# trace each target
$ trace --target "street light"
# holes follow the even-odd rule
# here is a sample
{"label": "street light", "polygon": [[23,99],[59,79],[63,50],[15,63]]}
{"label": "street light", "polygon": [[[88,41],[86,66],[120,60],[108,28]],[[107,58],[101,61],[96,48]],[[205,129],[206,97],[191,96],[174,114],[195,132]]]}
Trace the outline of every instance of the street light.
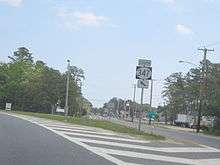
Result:
{"label": "street light", "polygon": [[199,66],[191,62],[180,60],[179,63],[186,63],[192,65],[196,67],[200,67]]}
{"label": "street light", "polygon": [[70,60],[67,60],[68,63],[67,68],[67,75],[66,90],[65,105],[65,119],[68,115],[68,104],[69,90],[69,84],[70,70]]}
{"label": "street light", "polygon": [[[202,78],[201,77],[200,78],[200,82],[199,97],[199,102],[198,115],[196,132],[199,133],[200,129],[200,122],[201,118],[202,104],[203,101],[202,98],[203,100],[202,95],[202,79],[203,78],[204,80],[204,73],[203,73],[203,77]],[[199,67],[199,66],[193,63],[186,61],[184,61],[180,60],[179,63],[186,63],[194,66]],[[202,68],[203,71],[201,71],[204,72],[204,65]]]}

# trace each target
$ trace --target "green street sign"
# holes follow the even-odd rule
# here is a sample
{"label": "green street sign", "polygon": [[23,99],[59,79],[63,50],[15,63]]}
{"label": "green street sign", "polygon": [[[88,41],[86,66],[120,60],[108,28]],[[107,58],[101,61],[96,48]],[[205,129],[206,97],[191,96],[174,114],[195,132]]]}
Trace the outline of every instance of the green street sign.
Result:
{"label": "green street sign", "polygon": [[151,112],[147,112],[146,116],[150,119],[155,119],[157,115],[157,113],[153,111],[149,111]]}

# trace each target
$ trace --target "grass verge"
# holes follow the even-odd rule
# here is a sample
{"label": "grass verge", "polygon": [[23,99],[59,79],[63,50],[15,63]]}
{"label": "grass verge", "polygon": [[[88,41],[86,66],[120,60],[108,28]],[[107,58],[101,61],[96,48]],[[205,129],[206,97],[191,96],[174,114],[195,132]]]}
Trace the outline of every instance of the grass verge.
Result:
{"label": "grass verge", "polygon": [[64,116],[47,114],[39,113],[28,112],[16,111],[11,111],[11,113],[15,113],[18,114],[31,116],[48,119],[53,120],[55,120],[69,123],[87,126],[95,127],[120,133],[124,133],[129,135],[134,136],[147,140],[165,140],[165,137],[163,136],[148,133],[141,131],[140,133],[137,129],[128,127],[126,126],[110,122],[111,121],[101,120],[90,119],[87,117],[80,117],[82,118],[74,117],[68,117],[66,121]]}
{"label": "grass verge", "polygon": [[203,131],[204,134],[209,135],[216,136],[220,137],[220,128],[218,127],[213,127],[215,128],[210,128],[206,130]]}

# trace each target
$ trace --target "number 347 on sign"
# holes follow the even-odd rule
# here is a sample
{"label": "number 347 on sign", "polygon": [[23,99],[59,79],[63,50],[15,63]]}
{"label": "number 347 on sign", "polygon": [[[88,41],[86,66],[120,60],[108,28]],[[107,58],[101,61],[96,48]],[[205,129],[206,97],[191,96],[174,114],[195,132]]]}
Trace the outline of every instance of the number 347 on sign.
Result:
{"label": "number 347 on sign", "polygon": [[151,80],[152,74],[152,67],[137,66],[136,69],[136,79],[142,79]]}

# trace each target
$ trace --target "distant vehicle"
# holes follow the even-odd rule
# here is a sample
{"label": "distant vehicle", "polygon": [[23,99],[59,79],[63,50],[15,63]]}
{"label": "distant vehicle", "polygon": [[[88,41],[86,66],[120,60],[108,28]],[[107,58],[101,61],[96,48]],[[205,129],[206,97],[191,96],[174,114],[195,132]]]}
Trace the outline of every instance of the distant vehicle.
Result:
{"label": "distant vehicle", "polygon": [[214,122],[215,118],[213,117],[206,116],[202,116],[201,125],[208,127],[213,127],[214,126]]}
{"label": "distant vehicle", "polygon": [[184,127],[193,128],[195,125],[195,117],[191,115],[181,114],[177,114],[177,118],[174,122],[175,125]]}

